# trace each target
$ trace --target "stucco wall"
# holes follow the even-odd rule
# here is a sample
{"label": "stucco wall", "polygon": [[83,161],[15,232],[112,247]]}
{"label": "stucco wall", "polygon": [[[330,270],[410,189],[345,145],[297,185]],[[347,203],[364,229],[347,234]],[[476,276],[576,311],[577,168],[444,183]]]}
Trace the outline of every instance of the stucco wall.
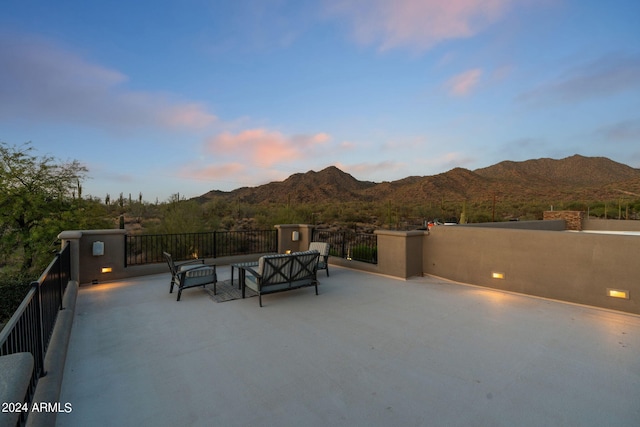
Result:
{"label": "stucco wall", "polygon": [[377,236],[378,254],[378,272],[382,274],[403,278],[422,275],[422,241],[424,237],[429,232],[421,231],[398,231],[378,230],[374,232]]}
{"label": "stucco wall", "polygon": [[[424,273],[482,286],[640,314],[640,264],[637,259],[640,252],[640,236],[607,235],[573,232],[492,229],[454,226],[433,228],[430,235],[424,239],[423,256],[423,267]],[[607,296],[607,288],[623,289],[630,291],[630,299],[618,299]],[[492,279],[493,272],[504,274],[504,279]]]}
{"label": "stucco wall", "polygon": [[[465,283],[640,314],[640,264],[637,259],[640,252],[640,236],[578,232],[523,229],[509,229],[463,226],[438,226],[429,231],[377,231],[378,245],[378,265],[367,264],[330,257],[330,263],[401,278],[429,274]],[[166,272],[168,267],[163,263],[124,268],[124,230],[119,230],[64,231],[59,237],[72,243],[72,279],[82,284],[115,280],[133,276]],[[312,227],[305,225],[279,225],[279,251],[308,249]],[[221,265],[260,257],[256,255],[204,261]],[[607,287],[629,291],[629,299],[617,299],[607,296]],[[94,241],[104,241],[105,255],[93,256],[92,249]],[[299,231],[299,240],[294,242],[291,238],[293,231]],[[100,272],[103,267],[113,267],[112,272],[104,274]],[[493,279],[492,273],[504,274],[504,279]],[[630,221],[616,221],[626,223],[628,231]]]}
{"label": "stucco wall", "polygon": [[629,231],[640,232],[640,221],[634,220],[614,220],[608,219],[606,220],[602,219],[583,219],[583,230],[588,231],[598,230],[605,231]]}
{"label": "stucco wall", "polygon": [[[90,283],[94,281],[103,281],[107,279],[117,279],[129,276],[124,270],[124,237],[127,231],[118,229],[108,229],[106,230],[63,231],[58,237],[64,242],[68,240],[71,244],[72,280],[76,280],[79,284]],[[104,242],[104,254],[99,256],[93,256],[93,242]],[[102,268],[112,268],[111,273],[102,273]]]}
{"label": "stucco wall", "polygon": [[458,226],[471,227],[494,228],[522,229],[533,230],[538,230],[561,231],[565,230],[565,219],[555,219],[553,220],[549,220],[541,221],[537,220],[529,221],[511,221],[499,222],[477,223],[460,225]]}

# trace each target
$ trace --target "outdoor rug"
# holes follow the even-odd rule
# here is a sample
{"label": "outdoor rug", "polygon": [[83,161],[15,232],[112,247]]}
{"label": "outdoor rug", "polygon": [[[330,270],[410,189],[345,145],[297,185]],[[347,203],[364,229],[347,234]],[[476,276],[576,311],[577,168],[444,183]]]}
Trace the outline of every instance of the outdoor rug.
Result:
{"label": "outdoor rug", "polygon": [[[225,280],[223,281],[218,281],[216,287],[216,293],[214,296],[213,284],[206,285],[205,290],[214,301],[219,302],[223,302],[230,301],[242,298],[242,290],[238,288],[237,279],[232,287],[230,280]],[[256,292],[246,287],[245,292],[245,298],[256,296]]]}

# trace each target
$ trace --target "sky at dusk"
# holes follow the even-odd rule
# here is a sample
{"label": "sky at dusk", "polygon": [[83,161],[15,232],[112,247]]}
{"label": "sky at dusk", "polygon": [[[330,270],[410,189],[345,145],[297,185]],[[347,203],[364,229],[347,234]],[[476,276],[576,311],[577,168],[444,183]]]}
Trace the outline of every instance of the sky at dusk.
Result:
{"label": "sky at dusk", "polygon": [[605,157],[640,168],[640,0],[276,0],[84,1],[4,0],[0,8],[0,141],[17,146],[30,140],[37,153],[64,161],[77,159],[89,169],[83,194],[101,197],[142,193],[145,201],[166,200],[174,193],[190,198],[215,189],[224,191],[282,180],[293,174],[336,166],[360,180],[383,182],[415,175],[434,175],[458,167],[474,170],[506,160],[519,161],[546,157],[558,159],[576,154]]}

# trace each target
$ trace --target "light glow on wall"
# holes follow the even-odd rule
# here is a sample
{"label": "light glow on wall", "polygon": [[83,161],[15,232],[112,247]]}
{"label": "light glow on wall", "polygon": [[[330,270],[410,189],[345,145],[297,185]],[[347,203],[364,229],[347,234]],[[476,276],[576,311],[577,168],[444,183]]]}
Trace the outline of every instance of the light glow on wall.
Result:
{"label": "light glow on wall", "polygon": [[629,291],[627,290],[623,290],[617,289],[607,288],[607,296],[615,298],[628,299],[629,299]]}

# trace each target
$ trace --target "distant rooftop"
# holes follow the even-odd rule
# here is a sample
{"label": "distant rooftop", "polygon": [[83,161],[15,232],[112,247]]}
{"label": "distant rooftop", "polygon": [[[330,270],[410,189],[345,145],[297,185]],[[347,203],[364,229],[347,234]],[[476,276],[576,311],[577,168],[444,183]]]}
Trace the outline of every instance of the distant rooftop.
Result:
{"label": "distant rooftop", "polygon": [[[169,291],[169,274],[164,274],[80,287],[60,400],[72,404],[72,413],[57,415],[57,426],[146,425],[238,426],[257,425],[292,426],[417,426],[567,426],[640,425],[640,316],[464,285],[432,277],[419,277],[404,281],[335,266],[328,278],[320,271],[320,295],[316,296],[312,288],[265,296],[263,309],[255,298],[217,303],[201,288],[185,290],[179,303]],[[229,278],[229,267],[219,268],[219,279]]]}

